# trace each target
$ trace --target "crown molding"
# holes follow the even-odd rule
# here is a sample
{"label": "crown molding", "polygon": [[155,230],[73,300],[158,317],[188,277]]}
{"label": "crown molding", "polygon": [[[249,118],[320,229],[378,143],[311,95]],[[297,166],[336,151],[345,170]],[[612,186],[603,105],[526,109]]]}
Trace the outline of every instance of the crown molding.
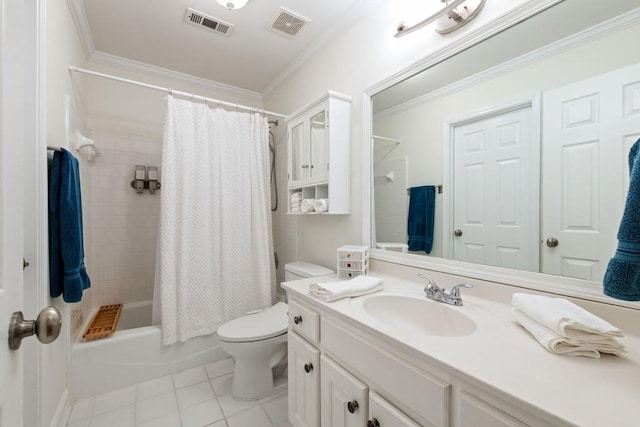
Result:
{"label": "crown molding", "polygon": [[363,0],[359,0],[350,7],[341,19],[336,22],[330,29],[314,40],[312,44],[305,48],[302,53],[295,58],[290,64],[265,86],[261,93],[264,98],[268,96],[281,84],[305,63],[311,57],[316,53],[333,37],[341,32],[358,19],[360,15],[356,12],[361,12],[367,6],[371,7],[371,1]]}
{"label": "crown molding", "polygon": [[640,22],[640,9],[636,9],[587,29],[574,34],[535,50],[473,75],[437,89],[413,99],[373,114],[378,119],[406,111],[437,98],[448,95],[501,75],[543,60],[625,29]]}
{"label": "crown molding", "polygon": [[88,61],[89,64],[106,66],[132,72],[141,73],[150,76],[177,81],[182,83],[204,87],[225,95],[232,96],[241,97],[252,100],[262,106],[262,95],[256,91],[241,88],[176,71],[140,62],[99,51],[94,51]]}
{"label": "crown molding", "polygon": [[92,55],[95,50],[95,46],[84,6],[82,0],[67,0],[68,7],[76,28],[86,59],[88,60]]}

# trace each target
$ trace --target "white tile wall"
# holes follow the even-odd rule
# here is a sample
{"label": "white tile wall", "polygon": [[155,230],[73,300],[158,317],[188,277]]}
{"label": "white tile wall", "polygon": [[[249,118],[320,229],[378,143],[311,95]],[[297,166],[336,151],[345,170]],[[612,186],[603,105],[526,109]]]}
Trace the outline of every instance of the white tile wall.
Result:
{"label": "white tile wall", "polygon": [[155,254],[159,213],[160,193],[152,195],[147,191],[139,195],[130,186],[136,164],[159,167],[161,180],[161,161],[162,141],[154,138],[117,134],[101,131],[94,131],[90,133],[103,155],[92,162],[81,161],[83,189],[85,244],[85,260],[92,283],[91,293],[91,305],[81,307],[85,317],[92,308],[107,304],[133,302],[152,299],[155,270]]}

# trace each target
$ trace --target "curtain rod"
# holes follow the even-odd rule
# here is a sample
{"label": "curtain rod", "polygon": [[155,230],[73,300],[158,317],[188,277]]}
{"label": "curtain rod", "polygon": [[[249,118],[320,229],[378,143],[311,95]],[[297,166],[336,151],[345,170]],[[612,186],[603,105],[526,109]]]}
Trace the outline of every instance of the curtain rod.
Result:
{"label": "curtain rod", "polygon": [[251,107],[239,104],[235,104],[220,100],[206,97],[159,86],[123,78],[108,74],[102,73],[80,68],[70,65],[68,70],[71,72],[76,72],[94,76],[101,77],[121,82],[160,91],[166,92],[171,95],[177,95],[190,98],[194,100],[202,101],[206,103],[210,102],[222,106],[233,108],[259,112],[269,116],[285,118],[289,116],[286,115],[265,110],[255,107]]}

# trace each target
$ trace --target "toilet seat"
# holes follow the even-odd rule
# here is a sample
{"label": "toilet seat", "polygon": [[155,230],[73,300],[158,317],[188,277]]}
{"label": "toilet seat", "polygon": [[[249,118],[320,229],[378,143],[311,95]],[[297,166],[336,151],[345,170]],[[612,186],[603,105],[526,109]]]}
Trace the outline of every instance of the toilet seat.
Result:
{"label": "toilet seat", "polygon": [[288,325],[288,304],[280,302],[273,306],[255,314],[246,315],[228,322],[219,327],[217,333],[221,341],[232,342],[248,342],[265,340],[282,335],[287,333]]}

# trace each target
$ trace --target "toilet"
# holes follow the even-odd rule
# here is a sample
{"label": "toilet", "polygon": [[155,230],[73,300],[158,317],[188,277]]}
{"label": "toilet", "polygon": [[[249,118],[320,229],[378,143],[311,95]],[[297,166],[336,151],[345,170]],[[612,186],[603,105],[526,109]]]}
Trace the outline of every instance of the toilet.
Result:
{"label": "toilet", "polygon": [[[286,368],[288,316],[288,305],[283,302],[278,302],[273,306],[254,314],[249,314],[230,321],[220,326],[217,332],[222,350],[231,356],[235,362],[232,385],[232,394],[235,399],[245,401],[261,399],[276,393],[286,387]],[[319,265],[303,262],[293,262],[285,265],[285,280],[287,281],[330,274],[335,272]]]}

